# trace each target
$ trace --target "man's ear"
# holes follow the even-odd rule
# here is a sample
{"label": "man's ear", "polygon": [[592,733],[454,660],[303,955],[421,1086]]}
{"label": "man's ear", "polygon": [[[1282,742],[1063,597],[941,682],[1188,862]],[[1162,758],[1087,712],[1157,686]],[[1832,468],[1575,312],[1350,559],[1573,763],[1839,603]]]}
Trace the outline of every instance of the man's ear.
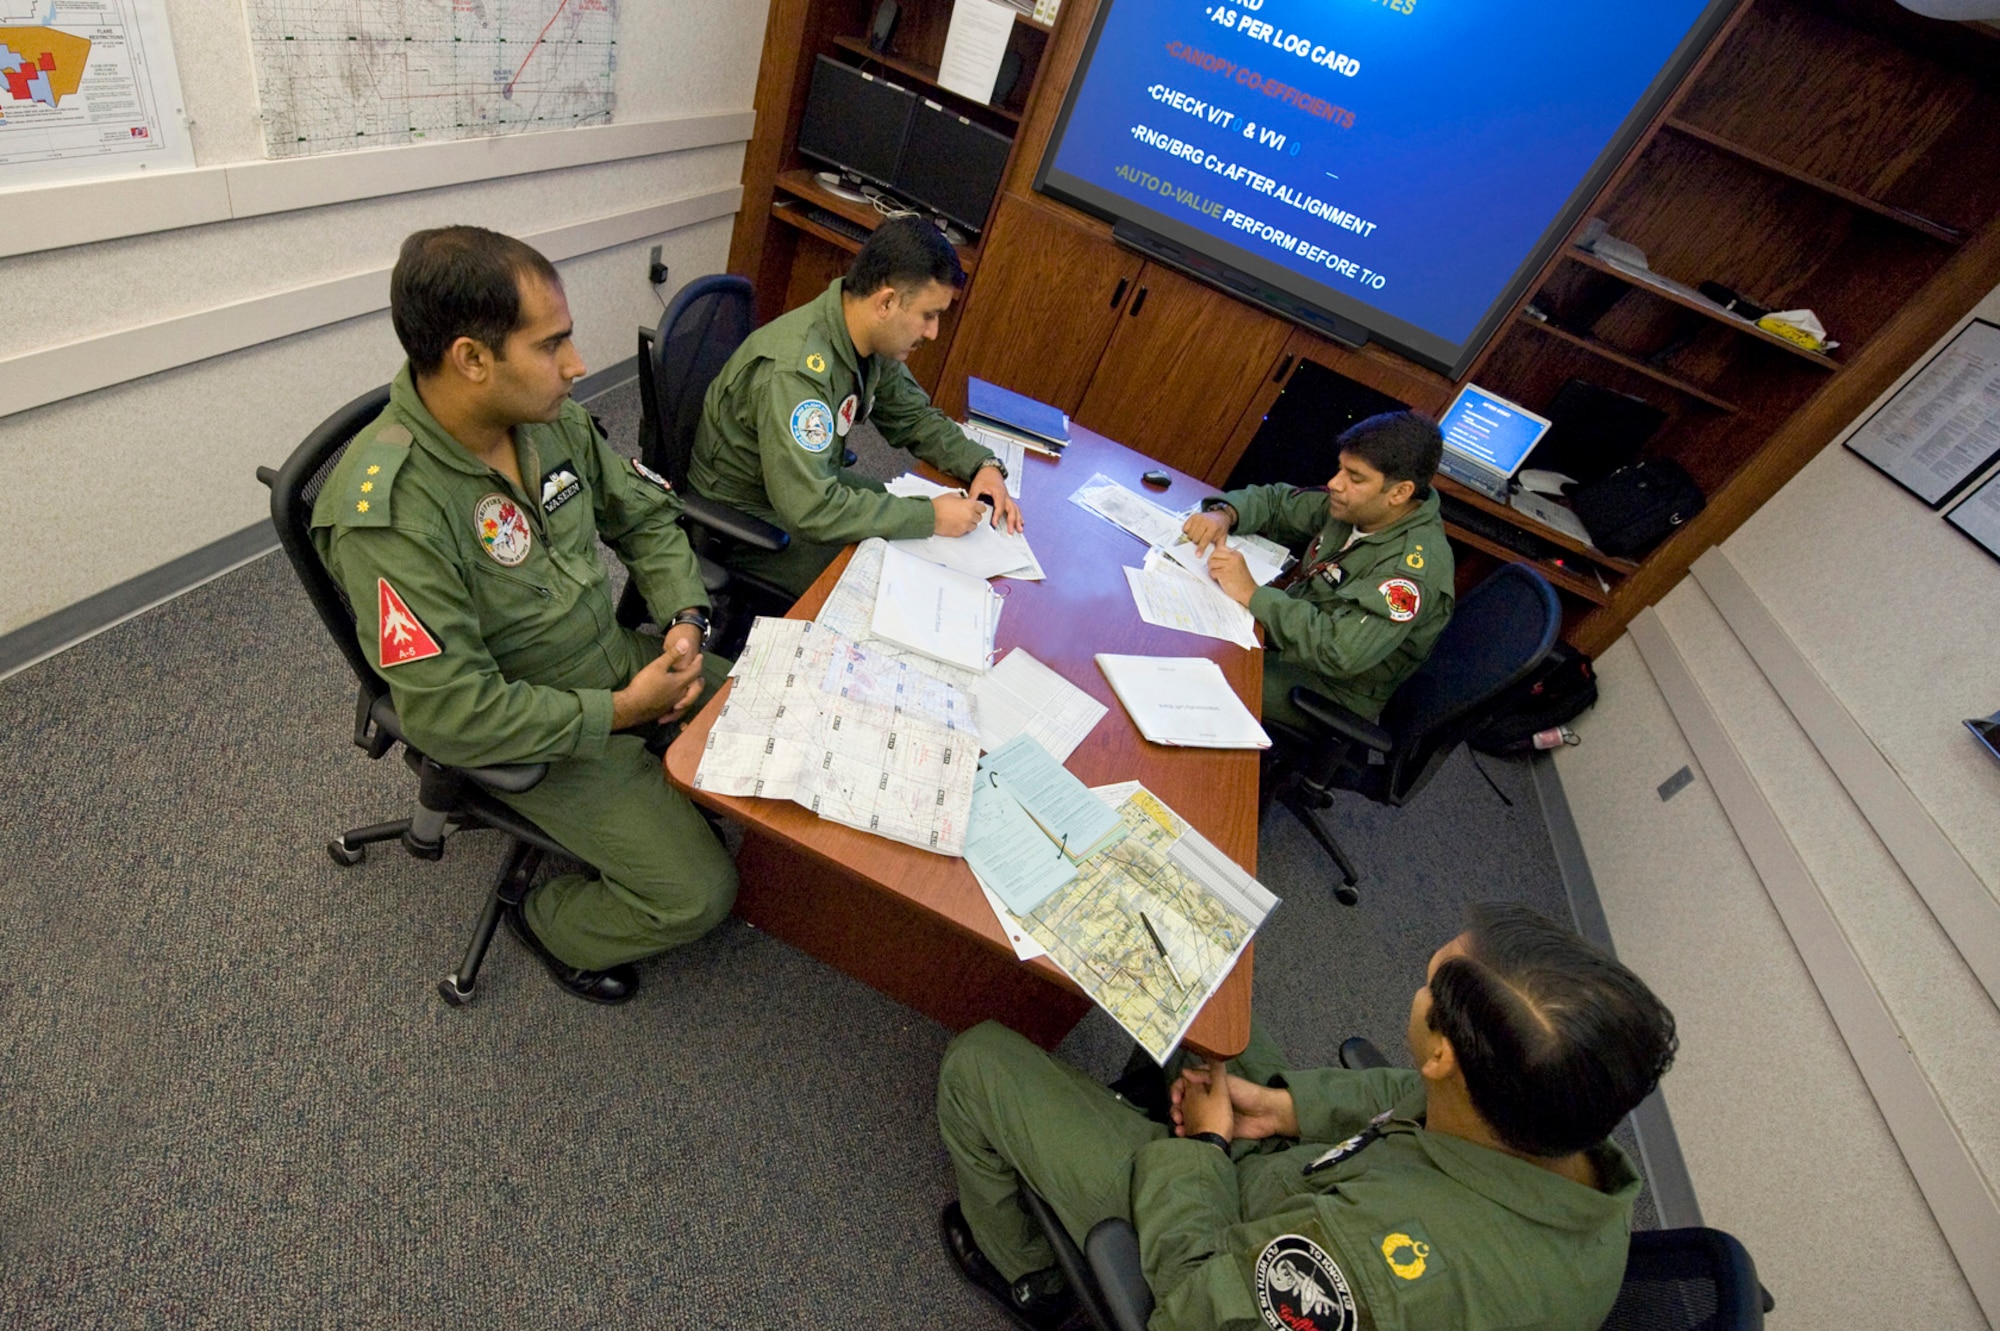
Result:
{"label": "man's ear", "polygon": [[1427,1082],[1440,1082],[1449,1080],[1458,1072],[1455,1051],[1448,1038],[1438,1032],[1426,1031],[1423,1046],[1416,1051],[1418,1071]]}
{"label": "man's ear", "polygon": [[1388,489],[1387,496],[1391,504],[1399,507],[1410,502],[1416,492],[1416,482],[1406,479],[1397,482]]}
{"label": "man's ear", "polygon": [[900,300],[899,293],[893,284],[886,284],[870,298],[870,309],[878,319],[885,319],[895,312]]}
{"label": "man's ear", "polygon": [[468,336],[460,336],[448,347],[444,359],[446,365],[471,382],[484,382],[490,372],[492,353],[482,342]]}

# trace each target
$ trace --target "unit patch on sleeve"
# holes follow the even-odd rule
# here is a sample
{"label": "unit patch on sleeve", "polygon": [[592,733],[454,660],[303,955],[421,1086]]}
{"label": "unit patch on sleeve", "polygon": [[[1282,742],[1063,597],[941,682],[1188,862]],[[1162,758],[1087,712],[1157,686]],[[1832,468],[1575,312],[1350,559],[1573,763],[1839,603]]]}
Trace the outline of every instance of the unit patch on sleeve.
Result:
{"label": "unit patch on sleeve", "polygon": [[545,514],[552,514],[580,493],[581,488],[578,476],[565,464],[560,464],[543,477],[541,487],[541,503]]}
{"label": "unit patch on sleeve", "polygon": [[1258,1306],[1267,1325],[1274,1331],[1355,1331],[1360,1322],[1357,1307],[1346,1278],[1331,1257],[1317,1245],[1301,1235],[1291,1234],[1275,1237],[1262,1251],[1255,1266],[1254,1283]]}
{"label": "unit patch on sleeve", "polygon": [[379,647],[379,666],[385,669],[441,655],[442,648],[408,608],[402,598],[385,579],[378,577]]}
{"label": "unit patch on sleeve", "polygon": [[1396,622],[1407,622],[1415,618],[1420,608],[1421,594],[1418,585],[1408,579],[1394,578],[1381,583],[1377,589],[1387,603],[1389,617]]}
{"label": "unit patch on sleeve", "polygon": [[635,475],[670,494],[674,492],[672,485],[663,475],[655,471],[636,459],[631,459],[630,465]]}
{"label": "unit patch on sleeve", "polygon": [[532,532],[523,514],[513,500],[495,491],[481,498],[475,508],[475,527],[483,547],[488,555],[504,567],[515,567],[527,560],[532,548]]}
{"label": "unit patch on sleeve", "polygon": [[807,399],[796,406],[790,416],[790,430],[796,442],[808,452],[817,454],[827,450],[834,438],[834,416],[827,404],[817,399]]}
{"label": "unit patch on sleeve", "polygon": [[858,395],[851,393],[843,400],[838,410],[836,430],[839,437],[845,437],[853,425],[858,407]]}

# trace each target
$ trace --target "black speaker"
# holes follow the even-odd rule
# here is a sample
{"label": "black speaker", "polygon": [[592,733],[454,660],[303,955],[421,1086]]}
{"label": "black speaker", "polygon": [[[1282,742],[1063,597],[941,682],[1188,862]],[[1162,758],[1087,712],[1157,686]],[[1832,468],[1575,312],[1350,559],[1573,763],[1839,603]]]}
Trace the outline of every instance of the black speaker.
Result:
{"label": "black speaker", "polygon": [[1010,47],[1003,55],[989,104],[998,106],[1004,103],[1016,84],[1022,71],[1022,59],[1018,52]]}
{"label": "black speaker", "polygon": [[868,43],[871,50],[880,53],[885,51],[899,17],[899,6],[896,0],[878,0],[871,22]]}

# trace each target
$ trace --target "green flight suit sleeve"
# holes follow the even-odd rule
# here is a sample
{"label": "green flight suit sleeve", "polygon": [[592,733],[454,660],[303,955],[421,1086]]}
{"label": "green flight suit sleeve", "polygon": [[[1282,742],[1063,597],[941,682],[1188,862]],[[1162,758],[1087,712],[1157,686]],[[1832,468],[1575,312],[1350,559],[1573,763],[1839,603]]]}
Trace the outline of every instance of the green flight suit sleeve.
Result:
{"label": "green flight suit sleeve", "polygon": [[1308,540],[1324,527],[1327,519],[1326,494],[1320,489],[1303,489],[1283,484],[1268,484],[1227,492],[1220,497],[1238,511],[1238,520],[1232,531],[1242,534],[1262,534],[1287,545],[1298,545]]}
{"label": "green flight suit sleeve", "polygon": [[701,580],[698,561],[678,520],[683,506],[668,487],[639,473],[630,461],[617,453],[589,422],[580,407],[575,409],[588,440],[578,440],[575,456],[587,459],[595,474],[589,478],[599,536],[619,554],[643,596],[656,624],[666,625],[674,615],[688,608],[708,608],[711,603]]}
{"label": "green flight suit sleeve", "polygon": [[[757,392],[761,407],[757,424],[757,442],[765,490],[784,529],[808,541],[837,545],[877,536],[893,539],[921,539],[935,532],[934,510],[928,500],[895,496],[843,482],[823,455],[842,446],[832,427],[837,402],[828,403],[826,386],[808,376],[767,362],[755,371],[764,379]],[[815,448],[799,441],[792,423],[804,404],[803,420],[824,419],[824,440]]]}
{"label": "green flight suit sleeve", "polygon": [[[505,679],[483,642],[470,592],[454,562],[417,533],[389,526],[340,528],[332,539],[330,565],[353,606],[360,647],[388,684],[406,736],[418,748],[446,765],[469,767],[598,757],[613,724],[610,690],[553,688]],[[422,628],[442,649],[436,654],[384,668],[381,658],[380,581],[386,581]]]}
{"label": "green flight suit sleeve", "polygon": [[1268,586],[1258,588],[1247,605],[1252,615],[1266,629],[1266,643],[1319,675],[1337,679],[1356,675],[1382,662],[1405,640],[1418,620],[1413,616],[1400,622],[1393,617],[1390,602],[1372,579],[1349,579],[1325,608]]}
{"label": "green flight suit sleeve", "polygon": [[1414,1092],[1421,1079],[1412,1070],[1395,1068],[1356,1070],[1335,1067],[1306,1070],[1287,1070],[1281,1078],[1291,1093],[1301,1141],[1336,1143],[1362,1130],[1375,1117],[1396,1107]]}
{"label": "green flight suit sleeve", "polygon": [[893,447],[905,448],[924,461],[962,480],[970,480],[983,462],[994,456],[991,451],[972,442],[960,427],[934,405],[903,363],[891,361],[883,372],[869,419]]}

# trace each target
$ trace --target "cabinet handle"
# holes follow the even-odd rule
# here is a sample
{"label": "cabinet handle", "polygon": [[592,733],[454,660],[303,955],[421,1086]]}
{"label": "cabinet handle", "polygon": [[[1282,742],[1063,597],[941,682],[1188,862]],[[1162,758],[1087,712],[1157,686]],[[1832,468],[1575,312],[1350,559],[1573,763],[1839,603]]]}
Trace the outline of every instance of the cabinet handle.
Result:
{"label": "cabinet handle", "polygon": [[1129,313],[1133,318],[1138,316],[1146,299],[1149,289],[1141,286],[1133,298]]}
{"label": "cabinet handle", "polygon": [[1282,384],[1285,380],[1292,367],[1294,358],[1291,354],[1287,354],[1282,358],[1272,379],[1273,383]]}
{"label": "cabinet handle", "polygon": [[1125,296],[1130,280],[1121,276],[1118,281],[1109,303],[1109,308],[1116,309]]}

